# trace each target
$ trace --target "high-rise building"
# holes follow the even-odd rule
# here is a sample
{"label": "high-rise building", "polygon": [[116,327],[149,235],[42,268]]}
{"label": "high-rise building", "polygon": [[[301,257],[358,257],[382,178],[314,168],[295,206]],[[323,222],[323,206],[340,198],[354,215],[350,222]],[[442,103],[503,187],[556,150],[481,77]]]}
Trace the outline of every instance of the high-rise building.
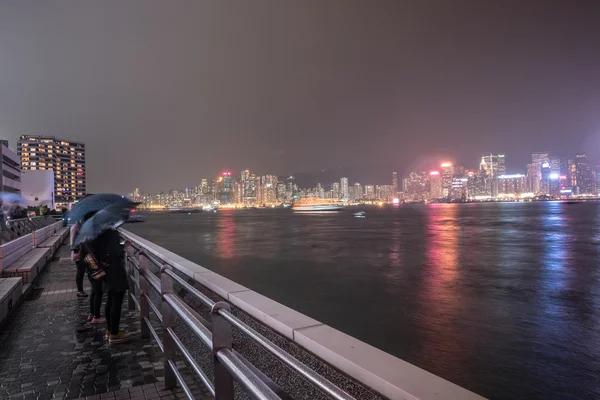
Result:
{"label": "high-rise building", "polygon": [[521,194],[526,192],[526,176],[519,174],[515,174],[513,175],[504,175],[498,176],[498,191],[500,197],[512,196],[516,197]]}
{"label": "high-rise building", "polygon": [[[537,152],[532,154],[532,162],[536,167],[536,174],[537,186],[536,184],[538,190],[534,191],[533,190],[534,194],[549,194],[547,193],[542,193],[545,187],[542,183],[542,164],[547,162],[549,166],[550,158],[548,152]],[[548,189],[549,192],[549,186]]]}
{"label": "high-rise building", "polygon": [[8,149],[9,147],[9,143],[8,139],[4,138],[0,138],[0,145],[3,145],[7,147]]}
{"label": "high-rise building", "polygon": [[221,204],[230,204],[234,202],[233,183],[233,179],[230,172],[223,172],[223,173],[219,180],[220,185],[219,190],[219,200]]}
{"label": "high-rise building", "polygon": [[468,190],[467,188],[468,182],[468,178],[464,177],[452,177],[452,183],[449,198],[453,201],[461,201],[463,202],[467,200],[467,194]]}
{"label": "high-rise building", "polygon": [[398,179],[397,172],[393,172],[392,175],[392,186],[393,196],[397,196],[396,195],[398,192]]}
{"label": "high-rise building", "polygon": [[430,199],[437,199],[442,198],[443,194],[442,189],[442,177],[439,171],[435,170],[434,171],[430,171],[429,175],[430,185]]}
{"label": "high-rise building", "polygon": [[373,185],[365,185],[365,198],[368,200],[374,200],[375,198],[375,186]]}
{"label": "high-rise building", "polygon": [[4,192],[14,193],[20,195],[21,195],[21,168],[18,155],[16,154],[5,145],[0,145],[1,169],[1,176],[0,174],[1,184],[0,189]]}
{"label": "high-rise building", "polygon": [[352,200],[355,201],[359,201],[362,199],[363,193],[363,189],[361,184],[357,182],[353,185],[354,187],[353,197]]}
{"label": "high-rise building", "polygon": [[577,153],[575,158],[577,186],[580,194],[595,194],[595,180],[593,175],[593,171],[586,153]]}
{"label": "high-rise building", "polygon": [[86,171],[85,144],[56,138],[51,136],[37,136],[25,135],[20,137],[18,144],[18,154],[21,160],[21,166],[24,171],[33,170],[54,170],[55,182],[55,200],[57,204],[62,204],[76,201],[86,196]]}
{"label": "high-rise building", "polygon": [[[430,186],[430,177],[429,173],[423,171],[421,172],[411,172],[407,179],[406,197],[410,200],[416,201],[420,201],[429,199],[431,191]],[[450,191],[451,185],[449,189]],[[442,181],[443,183],[443,176]]]}
{"label": "high-rise building", "polygon": [[449,197],[452,184],[452,180],[454,173],[454,168],[452,163],[446,162],[441,164],[442,189],[442,196],[447,198]]}
{"label": "high-rise building", "polygon": [[482,157],[480,165],[480,170],[486,175],[486,179],[490,190],[491,197],[496,197],[498,193],[498,183],[497,181],[498,177],[505,174],[505,159],[504,155],[500,154],[490,154]]}
{"label": "high-rise building", "polygon": [[541,165],[541,172],[540,189],[539,194],[544,195],[550,195],[550,179],[552,174],[549,161],[543,161]]}
{"label": "high-rise building", "polygon": [[332,186],[333,198],[340,198],[342,197],[340,191],[340,184],[339,182],[335,182],[331,184],[333,185]]}
{"label": "high-rise building", "polygon": [[347,200],[349,197],[348,178],[343,176],[340,180],[340,198],[343,200]]}
{"label": "high-rise building", "polygon": [[526,185],[526,190],[531,193],[538,194],[540,189],[540,182],[538,178],[538,165],[534,163],[530,163],[532,164],[527,164]]}

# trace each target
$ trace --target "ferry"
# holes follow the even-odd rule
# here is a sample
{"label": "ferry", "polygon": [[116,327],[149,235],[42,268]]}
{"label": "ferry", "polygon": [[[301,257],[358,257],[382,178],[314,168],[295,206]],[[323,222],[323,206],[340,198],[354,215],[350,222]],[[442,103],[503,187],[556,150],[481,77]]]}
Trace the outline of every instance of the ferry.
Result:
{"label": "ferry", "polygon": [[291,209],[296,212],[336,212],[341,210],[343,206],[338,202],[333,200],[323,199],[306,198],[299,200],[292,205]]}

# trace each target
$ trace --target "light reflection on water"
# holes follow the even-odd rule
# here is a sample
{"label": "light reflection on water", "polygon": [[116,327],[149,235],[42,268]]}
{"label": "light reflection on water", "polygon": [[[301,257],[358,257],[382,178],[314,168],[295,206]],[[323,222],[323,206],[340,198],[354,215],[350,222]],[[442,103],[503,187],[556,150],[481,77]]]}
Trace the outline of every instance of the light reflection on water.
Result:
{"label": "light reflection on water", "polygon": [[577,399],[600,398],[600,281],[598,271],[600,256],[599,204],[530,203],[526,204],[488,204],[403,206],[396,208],[365,208],[367,219],[352,218],[353,210],[327,215],[298,215],[285,210],[224,210],[217,213],[191,214],[151,214],[145,224],[130,225],[131,230],[179,254],[287,305],[432,372],[490,398],[512,398]]}

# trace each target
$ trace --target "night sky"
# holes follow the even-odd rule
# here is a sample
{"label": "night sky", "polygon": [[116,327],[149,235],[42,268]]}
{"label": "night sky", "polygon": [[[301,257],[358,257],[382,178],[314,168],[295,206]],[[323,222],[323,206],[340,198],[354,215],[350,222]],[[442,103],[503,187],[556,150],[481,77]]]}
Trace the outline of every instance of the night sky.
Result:
{"label": "night sky", "polygon": [[566,155],[583,150],[600,162],[600,1],[383,1],[318,0],[310,1],[147,1],[0,1],[0,136],[8,137],[13,148],[20,134],[52,135],[86,142],[88,159],[88,187],[91,192],[144,190],[153,191],[196,185],[202,176],[212,176],[226,169],[250,168],[258,173],[288,174],[332,169],[361,170],[360,179],[371,179],[375,183],[390,183],[392,168],[403,174],[422,157],[445,157],[474,168],[483,152],[506,153],[508,173],[524,172],[531,152],[545,150]]}

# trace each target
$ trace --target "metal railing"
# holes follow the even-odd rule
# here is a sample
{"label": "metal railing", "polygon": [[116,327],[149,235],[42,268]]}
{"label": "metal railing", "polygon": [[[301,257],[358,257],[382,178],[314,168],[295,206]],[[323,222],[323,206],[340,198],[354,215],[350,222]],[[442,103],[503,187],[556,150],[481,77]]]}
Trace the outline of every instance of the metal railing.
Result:
{"label": "metal railing", "polygon": [[[128,264],[134,268],[129,270],[130,289],[128,301],[130,310],[138,309],[140,313],[142,339],[153,337],[163,352],[163,359],[165,375],[164,379],[165,389],[173,389],[178,382],[189,399],[194,398],[175,363],[176,351],[180,352],[193,371],[217,400],[229,400],[234,398],[234,379],[252,398],[268,400],[280,398],[267,383],[254,372],[247,360],[233,349],[232,327],[236,328],[252,341],[260,346],[330,398],[338,400],[355,400],[352,396],[341,389],[275,344],[232,314],[229,303],[222,301],[215,302],[174,272],[173,267],[153,254],[125,232],[120,232],[126,240]],[[214,381],[210,379],[175,332],[174,326],[177,316],[212,353],[212,358]],[[191,296],[210,309],[210,330],[201,320],[197,313],[174,292],[173,286],[174,281],[184,288]],[[150,322],[150,310],[162,324],[162,339]],[[151,298],[151,290],[160,297],[160,307],[154,304]],[[151,271],[150,264],[156,266],[160,271],[158,276]]]}

